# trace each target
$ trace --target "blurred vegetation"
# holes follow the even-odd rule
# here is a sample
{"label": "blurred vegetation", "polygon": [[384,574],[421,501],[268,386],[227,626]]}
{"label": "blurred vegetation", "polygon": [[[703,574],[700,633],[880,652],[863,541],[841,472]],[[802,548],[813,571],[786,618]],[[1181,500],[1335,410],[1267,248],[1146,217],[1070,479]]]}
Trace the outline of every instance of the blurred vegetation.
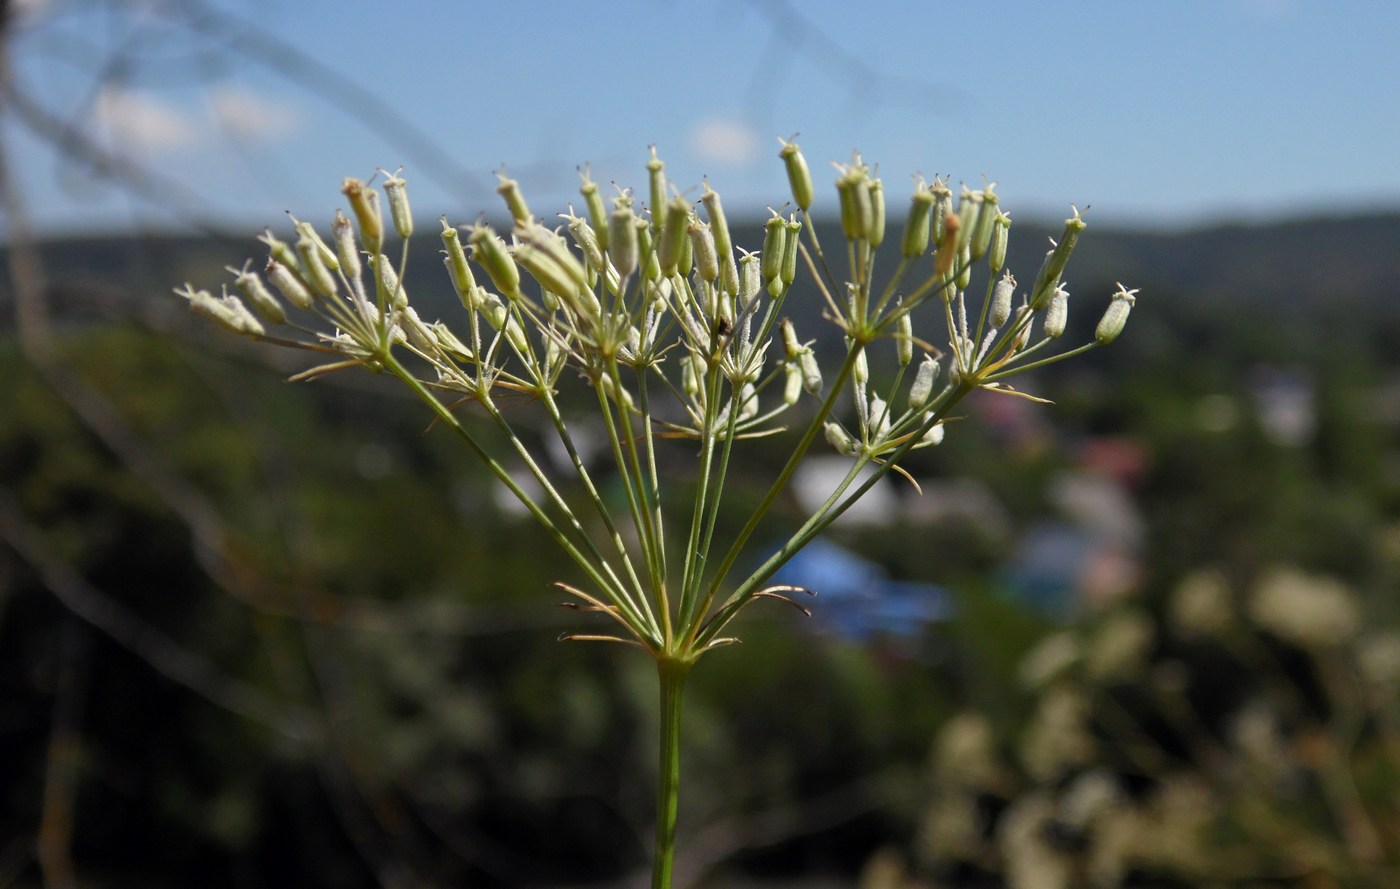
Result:
{"label": "blurred vegetation", "polygon": [[[974,481],[995,509],[958,512],[961,494],[928,487],[929,512],[880,527],[838,524],[834,537],[902,580],[942,585],[958,603],[951,619],[885,638],[849,639],[776,604],[742,626],[743,641],[694,677],[687,720],[686,874],[718,887],[798,878],[864,886],[1394,886],[1400,854],[1393,687],[1379,685],[1400,571],[1400,261],[1400,216],[1167,233],[1089,231],[1075,257],[1074,295],[1106,295],[1115,276],[1144,292],[1118,346],[1026,383],[1058,404],[1022,416],[982,402],[909,467],[921,480]],[[553,641],[577,616],[552,606],[550,583],[575,579],[531,525],[498,503],[481,472],[402,395],[363,374],[289,386],[279,355],[230,342],[181,311],[168,288],[181,280],[214,281],[246,251],[218,241],[109,240],[45,245],[61,360],[107,401],[177,488],[156,486],[81,419],[24,357],[9,329],[0,338],[0,819],[0,884],[38,885],[44,842],[65,838],[82,882],[116,886],[616,886],[646,867],[651,805],[650,665],[617,650]],[[1068,473],[1109,475],[1128,496],[1143,529],[1126,554],[1136,569],[1090,603],[1066,587],[1053,606],[1033,604],[1016,569],[1036,528],[1074,522],[1055,492]],[[1291,638],[1251,609],[1281,565],[1314,585],[1341,584],[1356,627],[1326,646]],[[1181,832],[1179,859],[1134,857],[1114,823],[1150,824],[1172,793],[1199,821],[1156,825]],[[1228,629],[1184,629],[1174,608],[1205,577],[1229,607]],[[1027,752],[1054,717],[1082,734],[1075,756]],[[1034,270],[1040,242],[1019,223],[1009,267]],[[423,279],[414,297],[452,319],[451,291]],[[777,452],[760,440],[747,453],[755,472]],[[1027,663],[1049,662],[1059,645],[1058,668],[1030,682]],[[1036,857],[1041,883],[1019,874],[1017,854]],[[801,330],[819,330],[815,303]]]}

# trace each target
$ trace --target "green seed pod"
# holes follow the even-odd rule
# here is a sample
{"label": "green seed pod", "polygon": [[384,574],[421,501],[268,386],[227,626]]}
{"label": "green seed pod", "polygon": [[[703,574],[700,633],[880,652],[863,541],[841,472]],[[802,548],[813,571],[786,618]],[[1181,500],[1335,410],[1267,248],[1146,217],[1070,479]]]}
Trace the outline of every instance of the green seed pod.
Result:
{"label": "green seed pod", "polygon": [[1004,266],[1009,238],[1009,230],[1011,223],[1010,216],[1002,212],[998,212],[995,217],[991,242],[988,253],[988,262],[993,276],[999,273]]}
{"label": "green seed pod", "polygon": [[720,272],[719,287],[725,294],[737,294],[739,290],[739,277],[736,263],[732,252],[720,255]]}
{"label": "green seed pod", "polygon": [[484,269],[495,286],[508,298],[513,300],[521,297],[519,270],[511,258],[504,243],[491,226],[486,224],[473,225],[468,235],[468,241],[472,248],[472,259]]}
{"label": "green seed pod", "polygon": [[791,286],[796,279],[797,263],[800,247],[800,235],[802,228],[802,224],[793,214],[786,223],[787,233],[784,243],[783,262],[780,276],[784,286]]}
{"label": "green seed pod", "polygon": [[663,275],[670,276],[677,273],[684,245],[688,238],[690,207],[685,199],[678,195],[664,205],[664,215],[659,246],[659,262]]}
{"label": "green seed pod", "polygon": [[943,180],[936,177],[930,189],[934,196],[934,202],[932,232],[932,238],[935,244],[940,243],[944,236],[946,225],[946,220],[953,215],[952,193]]}
{"label": "green seed pod", "polygon": [[265,332],[263,326],[238,298],[230,295],[225,290],[221,298],[215,298],[206,290],[195,291],[186,284],[184,292],[176,291],[188,299],[192,310],[214,320],[232,332],[242,335],[261,336]]}
{"label": "green seed pod", "polygon": [[871,229],[873,215],[867,178],[864,168],[858,165],[846,167],[836,183],[839,200],[843,235],[850,240],[863,240]]}
{"label": "green seed pod", "polygon": [[604,374],[597,378],[598,386],[608,398],[621,407],[628,409],[633,408],[633,399],[628,389],[624,386],[619,386],[610,375]]}
{"label": "green seed pod", "polygon": [[519,242],[511,249],[511,256],[516,264],[530,274],[548,294],[554,294],[563,299],[577,312],[580,306],[577,297],[579,290],[578,284],[550,252],[534,243],[528,242]]}
{"label": "green seed pod", "polygon": [[716,291],[714,310],[715,319],[720,323],[722,331],[732,331],[735,319],[734,298],[729,293]]}
{"label": "green seed pod", "polygon": [[399,322],[410,344],[422,352],[431,354],[437,350],[437,340],[432,331],[421,319],[413,307],[409,306],[402,309],[398,317]]}
{"label": "green seed pod", "polygon": [[1057,286],[1046,310],[1043,325],[1044,335],[1050,338],[1058,338],[1064,333],[1067,323],[1067,303],[1069,294],[1063,287]]}
{"label": "green seed pod", "polygon": [[567,227],[575,244],[583,255],[588,268],[597,273],[602,274],[606,269],[606,262],[597,233],[587,220],[575,216],[569,215],[564,217],[567,221]]}
{"label": "green seed pod", "polygon": [[314,240],[304,237],[299,237],[296,244],[297,253],[300,259],[306,281],[315,293],[326,298],[332,298],[337,293],[337,283],[334,275],[326,266],[320,249]]}
{"label": "green seed pod", "polygon": [[[1031,326],[1029,323],[1019,326],[1015,334],[1015,338],[1010,347],[1011,352],[1018,352],[1026,348],[1029,343],[1031,334]],[[1023,309],[1027,304],[1023,302]]]}
{"label": "green seed pod", "polygon": [[870,424],[870,439],[876,442],[881,441],[888,436],[891,425],[890,411],[885,401],[878,394],[871,394],[866,415]]}
{"label": "green seed pod", "polygon": [[694,265],[693,243],[689,233],[690,220],[695,218],[693,212],[688,218],[686,228],[686,234],[682,242],[682,249],[676,272],[683,277],[689,277]]}
{"label": "green seed pod", "polygon": [[664,216],[667,212],[667,202],[665,198],[665,187],[664,164],[658,157],[655,145],[648,146],[650,156],[646,166],[648,171],[651,223],[653,231],[659,233],[664,223]]}
{"label": "green seed pod", "polygon": [[246,263],[242,269],[226,268],[235,275],[235,285],[243,296],[264,319],[273,324],[283,324],[286,319],[285,311],[280,303],[255,272],[251,271]]}
{"label": "green seed pod", "polygon": [[913,352],[913,339],[912,320],[909,313],[905,312],[898,317],[898,330],[895,338],[896,342],[898,364],[901,368],[906,367],[912,362]]}
{"label": "green seed pod", "polygon": [[215,298],[210,291],[204,289],[196,290],[187,282],[182,288],[176,288],[174,292],[188,301],[192,311],[219,320],[232,320],[232,315],[219,299]]}
{"label": "green seed pod", "polygon": [[779,215],[775,214],[764,223],[764,238],[761,255],[761,268],[763,280],[767,282],[779,277],[781,273],[787,232],[784,220]]}
{"label": "green seed pod", "polygon": [[1111,301],[1096,329],[1095,340],[1100,345],[1106,345],[1118,338],[1125,326],[1131,308],[1135,303],[1136,290],[1126,290],[1120,282],[1117,292],[1112,294]]}
{"label": "green seed pod", "polygon": [[922,360],[909,391],[909,407],[914,410],[919,410],[926,407],[932,397],[934,384],[939,371],[939,362],[931,356],[926,354]]}
{"label": "green seed pod", "polygon": [[302,278],[299,258],[296,252],[285,242],[276,237],[270,229],[265,229],[258,239],[268,246],[271,259],[285,266],[300,278]]}
{"label": "green seed pod", "polygon": [[[857,354],[852,370],[852,379],[855,384],[861,391],[865,391],[869,380],[869,373],[867,352],[863,349]],[[851,344],[848,340],[847,349],[852,348]]]}
{"label": "green seed pod", "polygon": [[710,225],[693,218],[688,227],[688,232],[691,240],[696,272],[702,281],[713,284],[719,278],[719,263]]}
{"label": "green seed pod", "polygon": [[387,177],[383,184],[384,191],[389,207],[391,219],[394,225],[396,233],[403,239],[411,237],[413,230],[412,216],[406,192],[406,181],[396,174]]}
{"label": "green seed pod", "polygon": [[703,388],[701,384],[705,371],[705,366],[703,361],[698,355],[688,354],[681,359],[682,379],[682,391],[692,398],[700,398],[703,394]]}
{"label": "green seed pod", "polygon": [[292,217],[299,238],[304,238],[315,244],[320,255],[323,263],[329,270],[333,272],[339,269],[337,254],[325,243],[311,223],[298,220]]}
{"label": "green seed pod", "polygon": [[502,172],[497,172],[499,182],[496,190],[503,199],[514,222],[518,226],[525,226],[531,224],[534,220],[517,181],[508,177]]}
{"label": "green seed pod", "polygon": [[525,331],[517,317],[513,315],[508,315],[505,322],[504,334],[514,349],[519,353],[525,354],[529,352],[529,342]]}
{"label": "green seed pod", "polygon": [[875,178],[870,180],[867,187],[871,213],[871,217],[866,233],[866,238],[872,248],[878,248],[882,243],[885,235],[886,221],[886,211],[882,179]]}
{"label": "green seed pod", "polygon": [[270,259],[263,272],[272,284],[291,303],[301,309],[310,309],[313,303],[313,298],[310,291],[302,281],[300,277],[296,275],[285,265],[275,259]]}
{"label": "green seed pod", "polygon": [[183,290],[177,289],[176,293],[186,298],[189,302],[191,310],[215,321],[231,332],[238,334],[262,334],[261,326],[254,317],[252,327],[248,326],[243,314],[252,319],[245,307],[242,315],[228,302],[229,298],[220,299],[215,297],[207,290],[195,290],[187,283]]}
{"label": "green seed pod", "polygon": [[923,255],[929,249],[931,228],[931,213],[935,200],[934,194],[919,180],[912,197],[909,211],[902,237],[901,252],[905,258],[913,259]]}
{"label": "green seed pod", "polygon": [[346,278],[353,284],[361,279],[362,273],[360,254],[351,222],[341,211],[337,210],[335,219],[332,224],[332,233],[336,248],[336,254],[339,266]]}
{"label": "green seed pod", "polygon": [[708,181],[703,184],[704,190],[700,199],[705,206],[714,241],[716,251],[722,262],[727,255],[732,262],[733,245],[719,193],[710,188]]}
{"label": "green seed pod", "polygon": [[809,348],[803,351],[798,357],[803,376],[803,386],[806,391],[814,395],[820,394],[822,386],[822,374],[814,352]]}
{"label": "green seed pod", "polygon": [[928,429],[920,439],[920,446],[936,446],[942,443],[945,437],[946,430],[944,423],[940,421]]}
{"label": "green seed pod", "polygon": [[487,291],[482,291],[482,297],[480,305],[480,311],[492,328],[497,331],[501,331],[510,315],[509,311],[499,296]]}
{"label": "green seed pod", "polygon": [[760,266],[762,261],[758,255],[744,251],[738,262],[739,270],[739,286],[738,295],[741,301],[745,304],[754,297],[763,286],[763,279]]}
{"label": "green seed pod", "polygon": [[999,197],[994,191],[995,183],[991,183],[982,191],[980,204],[978,208],[971,237],[971,257],[974,262],[985,255],[990,245],[995,227],[995,221],[999,211],[998,207]]}
{"label": "green seed pod", "polygon": [[[954,267],[958,252],[957,243],[960,224],[958,216],[949,214],[943,221],[941,236],[938,241],[935,254],[935,272],[938,277],[945,278],[949,276]],[[947,301],[952,298],[948,288],[943,288],[943,299]]]}
{"label": "green seed pod", "polygon": [[547,287],[542,285],[541,288],[541,301],[547,312],[551,313],[558,312],[561,304],[559,295]]}
{"label": "green seed pod", "polygon": [[626,278],[636,270],[639,259],[639,249],[636,230],[636,218],[629,203],[625,204],[619,201],[609,216],[607,246],[609,257],[620,278]]}
{"label": "green seed pod", "polygon": [[360,229],[360,240],[371,254],[377,254],[383,247],[383,230],[377,202],[377,193],[361,181],[353,178],[348,178],[343,181],[342,192],[347,198]]}
{"label": "green seed pod", "polygon": [[972,271],[971,244],[965,244],[959,253],[958,262],[958,270],[956,276],[956,285],[958,289],[965,290],[970,284]]}
{"label": "green seed pod", "polygon": [[786,360],[791,361],[795,359],[807,349],[797,340],[794,326],[788,318],[784,317],[779,321],[780,333],[784,348],[784,353]]}
{"label": "green seed pod", "polygon": [[975,227],[982,203],[982,197],[980,192],[973,191],[963,186],[960,193],[957,211],[957,216],[959,224],[959,234],[958,247],[959,253],[970,246]]}
{"label": "green seed pod", "polygon": [[584,266],[569,248],[565,239],[556,232],[535,222],[521,231],[520,237],[547,253],[553,260],[569,277],[580,291],[588,290],[588,277]]}
{"label": "green seed pod", "polygon": [[645,220],[638,218],[634,220],[642,267],[642,273],[646,280],[654,282],[661,279],[661,272],[660,265],[651,234],[651,227]]}
{"label": "green seed pod", "polygon": [[[588,275],[583,265],[573,254],[562,237],[541,225],[533,223],[517,232],[520,241],[514,253],[517,264],[527,268],[548,294],[553,293],[565,301],[574,312],[590,319],[598,318],[600,306],[588,283]],[[548,306],[552,312],[558,306]]]}
{"label": "green seed pod", "polygon": [[233,316],[237,327],[237,332],[251,336],[265,336],[265,329],[261,323],[238,297],[230,295],[225,292],[222,299],[223,303]]}
{"label": "green seed pod", "polygon": [[578,172],[582,181],[580,192],[585,201],[590,222],[597,237],[600,249],[607,251],[609,243],[609,219],[600,193],[597,185],[591,178],[586,167]]}
{"label": "green seed pod", "polygon": [[368,257],[368,262],[372,272],[376,274],[390,305],[395,309],[402,310],[408,306],[408,298],[399,276],[392,263],[384,254]]}
{"label": "green seed pod", "polygon": [[528,348],[528,340],[523,329],[516,318],[502,302],[499,296],[483,291],[485,298],[481,312],[493,329],[501,333],[518,352],[525,352]]}
{"label": "green seed pod", "polygon": [[814,194],[813,184],[809,169],[797,143],[783,140],[779,155],[784,162],[794,203],[801,211],[807,211],[812,205]]}
{"label": "green seed pod", "polygon": [[476,291],[478,287],[461,243],[457,229],[449,225],[444,216],[441,220],[443,228],[441,235],[446,249],[445,263],[447,267],[456,292],[463,306],[470,312],[477,303]]}
{"label": "green seed pod", "polygon": [[824,425],[824,435],[826,440],[838,454],[845,456],[854,456],[858,450],[855,440],[837,423],[833,421],[827,421]]}
{"label": "green seed pod", "polygon": [[1058,283],[1080,235],[1087,225],[1074,207],[1074,215],[1065,221],[1065,227],[1060,239],[1046,256],[1032,289],[1031,306],[1036,311],[1043,309],[1053,295],[1054,288]]}
{"label": "green seed pod", "polygon": [[1012,301],[1016,284],[1015,278],[1008,272],[994,284],[989,315],[989,319],[994,327],[1000,327],[1010,318]]}
{"label": "green seed pod", "polygon": [[471,348],[464,343],[442,322],[438,321],[433,324],[431,329],[438,346],[456,360],[463,361],[471,361],[475,359]]}
{"label": "green seed pod", "polygon": [[803,377],[800,366],[795,362],[789,362],[785,364],[785,376],[783,402],[789,406],[793,405],[798,401],[803,390]]}

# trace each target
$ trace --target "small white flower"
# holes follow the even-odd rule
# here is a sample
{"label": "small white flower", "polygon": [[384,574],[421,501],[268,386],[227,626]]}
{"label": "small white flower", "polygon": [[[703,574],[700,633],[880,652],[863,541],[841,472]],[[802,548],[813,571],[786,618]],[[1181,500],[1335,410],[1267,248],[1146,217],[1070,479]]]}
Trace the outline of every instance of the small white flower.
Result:
{"label": "small white flower", "polygon": [[1266,575],[1257,585],[1249,605],[1250,616],[1264,629],[1284,640],[1306,648],[1324,648],[1343,644],[1355,637],[1361,622],[1359,605],[1351,592],[1340,582],[1330,578],[1311,576],[1293,568],[1278,568]]}
{"label": "small white flower", "polygon": [[1184,638],[1202,638],[1217,635],[1228,627],[1233,618],[1230,589],[1221,575],[1214,571],[1197,571],[1181,581],[1173,592],[1169,607],[1169,620],[1174,630]]}

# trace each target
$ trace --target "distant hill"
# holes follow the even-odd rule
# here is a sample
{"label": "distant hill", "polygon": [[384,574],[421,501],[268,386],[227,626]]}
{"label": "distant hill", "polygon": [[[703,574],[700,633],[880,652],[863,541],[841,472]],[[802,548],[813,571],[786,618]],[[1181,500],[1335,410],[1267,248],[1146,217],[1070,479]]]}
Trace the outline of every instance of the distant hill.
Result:
{"label": "distant hill", "polygon": [[[1266,306],[1295,317],[1319,311],[1378,312],[1387,318],[1400,316],[1400,212],[1349,217],[1300,219],[1256,225],[1232,224],[1169,232],[1133,230],[1094,225],[1092,217],[1066,277],[1074,295],[1096,299],[1120,280],[1149,294],[1172,299],[1170,306],[1158,302],[1154,311],[1243,312]],[[95,237],[48,241],[41,246],[59,313],[81,313],[98,307],[105,314],[149,310],[185,280],[211,287],[229,279],[221,268],[266,253],[251,235],[235,238],[155,237]],[[414,241],[407,285],[417,304],[446,317],[456,303],[440,270],[439,241],[430,229]],[[1048,246],[1046,238],[1058,235],[1059,225],[1017,222],[1013,227],[1008,267],[1026,283],[1033,277]],[[736,227],[735,243],[759,245],[762,233],[757,223]],[[829,250],[840,256],[841,239],[835,226],[823,225],[818,230]],[[894,254],[900,235],[892,231],[886,253]]]}
{"label": "distant hill", "polygon": [[1242,308],[1263,301],[1306,307],[1343,301],[1360,305],[1394,304],[1400,293],[1400,213],[1348,217],[1312,218],[1257,225],[1222,225],[1173,233],[1089,229],[1075,258],[1080,274],[1106,275],[1166,288],[1183,299],[1228,303]]}

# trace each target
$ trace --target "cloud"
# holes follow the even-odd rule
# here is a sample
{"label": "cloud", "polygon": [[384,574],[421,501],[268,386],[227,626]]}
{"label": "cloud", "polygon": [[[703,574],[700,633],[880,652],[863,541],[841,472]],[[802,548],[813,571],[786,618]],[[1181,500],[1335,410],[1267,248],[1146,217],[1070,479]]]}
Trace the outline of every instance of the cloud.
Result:
{"label": "cloud", "polygon": [[302,119],[295,109],[271,99],[236,87],[223,87],[211,90],[208,98],[213,117],[217,123],[235,138],[245,141],[262,141],[273,140],[294,132],[301,127]]}
{"label": "cloud", "polygon": [[699,122],[692,130],[691,139],[693,150],[701,162],[735,166],[751,164],[759,158],[759,137],[752,127],[741,121],[729,118],[713,118]]}
{"label": "cloud", "polygon": [[150,94],[113,86],[105,86],[97,95],[92,111],[93,121],[98,130],[118,147],[143,154],[167,153],[190,147],[199,141],[200,132],[194,121],[182,111]]}
{"label": "cloud", "polygon": [[154,94],[108,85],[100,91],[94,104],[92,118],[94,126],[114,148],[140,155],[168,154],[211,143],[229,136],[245,142],[270,142],[294,132],[302,125],[302,117],[293,107],[237,87],[225,86],[210,90],[206,97],[207,107],[203,115],[187,111]]}

